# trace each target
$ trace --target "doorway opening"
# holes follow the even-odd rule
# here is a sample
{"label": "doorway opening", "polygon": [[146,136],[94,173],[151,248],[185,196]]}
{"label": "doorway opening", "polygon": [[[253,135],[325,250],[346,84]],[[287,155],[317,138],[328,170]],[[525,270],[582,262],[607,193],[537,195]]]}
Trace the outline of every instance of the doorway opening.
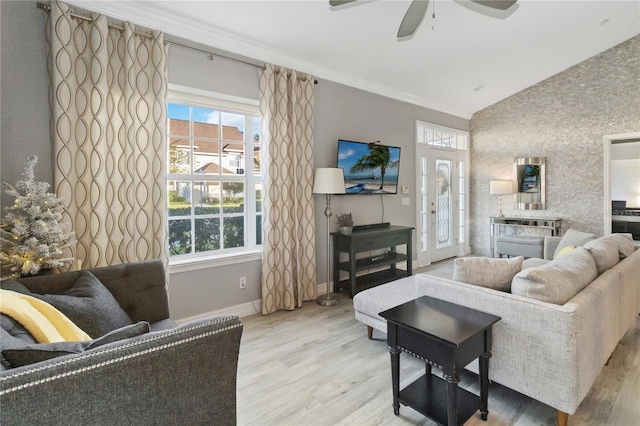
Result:
{"label": "doorway opening", "polygon": [[640,241],[640,132],[624,133],[604,136],[604,234],[607,235],[616,232],[632,233],[634,240]]}
{"label": "doorway opening", "polygon": [[416,121],[416,155],[417,218],[417,267],[425,266],[437,261],[467,254],[470,252],[468,223],[469,219],[468,199],[469,187],[469,163],[468,132],[418,121]]}

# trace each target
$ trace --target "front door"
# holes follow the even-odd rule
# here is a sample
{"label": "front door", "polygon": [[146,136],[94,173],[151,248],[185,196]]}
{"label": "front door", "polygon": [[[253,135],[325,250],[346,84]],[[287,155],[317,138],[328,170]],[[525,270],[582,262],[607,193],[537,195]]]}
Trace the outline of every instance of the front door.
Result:
{"label": "front door", "polygon": [[437,149],[419,145],[417,149],[418,153],[419,188],[418,259],[418,266],[422,266],[441,260],[456,256],[458,239],[456,237],[459,226],[459,210],[458,206],[459,186],[459,168],[458,155],[455,150]]}

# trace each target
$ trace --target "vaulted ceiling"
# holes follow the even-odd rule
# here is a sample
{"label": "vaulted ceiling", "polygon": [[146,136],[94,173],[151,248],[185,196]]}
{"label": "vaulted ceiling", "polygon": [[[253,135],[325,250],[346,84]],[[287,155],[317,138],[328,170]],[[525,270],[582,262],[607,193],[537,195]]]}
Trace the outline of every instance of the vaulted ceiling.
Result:
{"label": "vaulted ceiling", "polygon": [[432,0],[422,23],[412,38],[400,41],[396,37],[398,27],[411,1],[395,0],[364,0],[333,8],[326,0],[283,1],[71,1],[71,4],[154,29],[216,49],[256,60],[290,67],[323,78],[393,98],[467,118],[478,111],[639,34],[640,30],[640,2],[636,0],[571,0],[567,1],[521,0],[506,12],[496,12],[465,0]]}

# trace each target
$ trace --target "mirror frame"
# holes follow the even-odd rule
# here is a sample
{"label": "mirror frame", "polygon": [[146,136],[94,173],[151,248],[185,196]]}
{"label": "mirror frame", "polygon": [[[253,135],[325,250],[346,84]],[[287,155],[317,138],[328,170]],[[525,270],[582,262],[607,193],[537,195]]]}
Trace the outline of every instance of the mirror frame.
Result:
{"label": "mirror frame", "polygon": [[[515,158],[514,171],[517,182],[517,208],[520,210],[543,210],[546,208],[545,203],[545,183],[546,179],[545,168],[545,157],[528,157],[524,158]],[[524,192],[519,192],[522,187],[522,182],[525,166],[539,166],[539,196],[537,200],[532,200],[530,195]]]}

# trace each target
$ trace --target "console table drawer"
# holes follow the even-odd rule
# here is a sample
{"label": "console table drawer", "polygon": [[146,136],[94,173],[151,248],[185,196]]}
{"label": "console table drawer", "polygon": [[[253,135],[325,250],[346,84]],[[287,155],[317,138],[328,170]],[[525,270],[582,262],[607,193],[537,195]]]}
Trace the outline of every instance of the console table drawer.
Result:
{"label": "console table drawer", "polygon": [[355,240],[354,248],[356,252],[386,248],[399,245],[407,244],[408,240],[407,234],[408,234],[410,239],[410,234],[402,232],[403,233],[398,233],[368,238],[362,238]]}
{"label": "console table drawer", "polygon": [[386,247],[383,243],[381,238],[371,237],[372,238],[361,239],[357,239],[354,243],[354,247],[356,252],[371,250]]}

